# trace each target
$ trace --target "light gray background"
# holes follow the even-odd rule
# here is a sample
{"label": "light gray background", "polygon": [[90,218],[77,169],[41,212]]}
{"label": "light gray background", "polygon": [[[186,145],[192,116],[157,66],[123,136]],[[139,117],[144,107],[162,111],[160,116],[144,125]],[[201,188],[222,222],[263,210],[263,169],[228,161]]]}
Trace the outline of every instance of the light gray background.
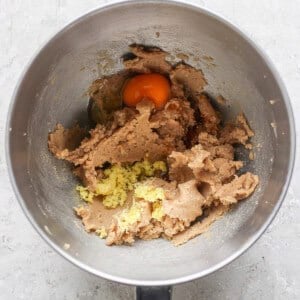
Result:
{"label": "light gray background", "polygon": [[[87,0],[0,0],[0,197],[1,201],[0,220],[0,299],[68,299],[134,299],[134,288],[106,281],[82,271],[53,252],[33,229],[23,214],[12,191],[7,175],[4,153],[4,132],[7,110],[13,90],[20,73],[35,51],[51,36],[68,22],[103,3],[108,3],[113,1]],[[299,202],[300,190],[300,166],[296,163],[293,180],[284,204],[272,225],[258,242],[246,253],[234,262],[216,273],[202,279],[175,287],[173,291],[173,299],[300,299],[300,206]],[[251,0],[196,0],[192,1],[223,15],[243,30],[266,51],[279,71],[287,87],[294,110],[298,134],[299,126],[297,118],[300,113],[300,0]]]}

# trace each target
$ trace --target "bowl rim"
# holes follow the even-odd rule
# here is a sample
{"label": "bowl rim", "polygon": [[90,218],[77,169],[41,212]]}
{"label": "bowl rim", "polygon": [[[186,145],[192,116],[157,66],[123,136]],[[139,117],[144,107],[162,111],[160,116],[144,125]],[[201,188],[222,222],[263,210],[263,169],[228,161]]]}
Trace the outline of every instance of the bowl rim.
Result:
{"label": "bowl rim", "polygon": [[141,280],[112,275],[89,266],[70,254],[64,249],[51,240],[36,222],[30,212],[27,208],[23,200],[15,180],[12,167],[12,161],[10,155],[10,142],[11,120],[19,90],[28,71],[36,59],[45,48],[55,39],[61,35],[70,28],[80,22],[104,10],[113,9],[117,7],[142,3],[138,0],[114,0],[109,4],[102,4],[86,12],[65,25],[48,39],[33,55],[21,74],[18,80],[12,96],[7,115],[5,134],[5,154],[8,172],[11,184],[15,195],[25,215],[35,229],[39,234],[56,252],[79,268],[97,276],[116,282],[129,285],[142,286],[163,286],[179,284],[200,278],[208,275],[222,268],[236,259],[244,253],[261,237],[273,220],[282,204],[287,192],[293,173],[295,158],[296,142],[295,125],[291,102],[285,86],[280,76],[273,63],[262,48],[251,39],[240,29],[220,14],[215,12],[200,5],[192,3],[187,0],[144,0],[143,3],[163,4],[167,4],[190,9],[208,16],[215,19],[232,30],[245,40],[258,54],[264,61],[274,77],[282,94],[288,116],[290,129],[290,158],[285,182],[278,200],[271,213],[257,232],[243,245],[224,260],[212,266],[205,270],[177,278],[161,280]]}

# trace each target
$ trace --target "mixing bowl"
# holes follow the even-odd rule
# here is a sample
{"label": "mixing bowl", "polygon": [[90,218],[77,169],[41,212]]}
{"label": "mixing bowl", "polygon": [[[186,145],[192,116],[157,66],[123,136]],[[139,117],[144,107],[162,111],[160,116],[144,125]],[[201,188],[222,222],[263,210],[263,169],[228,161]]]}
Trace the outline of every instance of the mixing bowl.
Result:
{"label": "mixing bowl", "polygon": [[[291,108],[286,90],[271,62],[257,46],[237,28],[222,18],[204,9],[183,2],[163,1],[126,1],[99,8],[81,17],[67,26],[53,37],[35,56],[23,74],[14,93],[7,123],[7,159],[11,181],[18,199],[25,213],[37,231],[57,252],[84,270],[113,281],[140,286],[165,286],[184,282],[204,276],[220,268],[239,256],[261,236],[276,214],[286,193],[293,168],[295,140],[294,125]],[[184,56],[188,63],[203,70],[208,82],[206,90],[212,96],[222,95],[226,100],[226,105],[217,104],[227,120],[243,110],[256,134],[253,139],[255,160],[247,162],[246,169],[260,176],[260,186],[251,197],[234,208],[222,219],[213,224],[209,235],[202,235],[182,246],[174,247],[167,240],[139,241],[132,247],[124,246],[107,247],[97,236],[86,234],[80,220],[75,217],[73,207],[81,203],[75,191],[76,180],[70,170],[70,165],[53,157],[47,150],[47,134],[59,122],[68,127],[74,124],[75,120],[82,124],[87,123],[86,110],[88,102],[86,91],[91,82],[100,76],[118,71],[122,68],[120,57],[128,51],[128,45],[134,43],[156,45],[169,52],[171,61],[176,61]],[[237,156],[247,161],[247,153],[239,150]],[[139,295],[144,295],[144,289]]]}

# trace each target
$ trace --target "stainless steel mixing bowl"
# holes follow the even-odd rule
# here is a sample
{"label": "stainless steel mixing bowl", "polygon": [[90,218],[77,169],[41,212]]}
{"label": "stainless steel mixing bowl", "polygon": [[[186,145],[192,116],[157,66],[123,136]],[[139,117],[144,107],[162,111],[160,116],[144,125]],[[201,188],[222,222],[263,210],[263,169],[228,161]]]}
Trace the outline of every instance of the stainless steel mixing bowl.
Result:
{"label": "stainless steel mixing bowl", "polygon": [[[159,286],[180,283],[204,276],[220,268],[239,256],[257,240],[271,222],[279,208],[287,190],[294,161],[295,136],[292,112],[286,90],[271,62],[261,50],[238,29],[222,18],[202,8],[172,1],[129,1],[99,8],[81,17],[67,26],[52,38],[39,52],[30,63],[19,82],[12,100],[7,126],[7,157],[11,181],[18,199],[25,213],[37,231],[56,251],[81,268],[99,276],[122,283],[144,286]],[[188,62],[194,66],[202,69],[209,83],[206,90],[214,96],[221,94],[229,101],[220,108],[228,119],[241,110],[245,113],[256,134],[254,140],[255,161],[248,161],[247,168],[260,176],[260,186],[248,200],[244,201],[211,227],[210,237],[200,236],[180,247],[175,247],[165,240],[139,241],[132,247],[120,246],[108,247],[96,236],[87,234],[74,214],[72,208],[81,202],[74,189],[76,182],[67,163],[55,159],[47,150],[47,135],[58,121],[67,126],[74,124],[74,119],[85,124],[87,101],[86,90],[90,83],[97,77],[114,72],[122,68],[120,58],[128,49],[128,45],[134,42],[158,46],[171,53],[170,59],[174,61],[184,53],[189,57]],[[246,159],[246,154],[241,152],[242,159]]]}

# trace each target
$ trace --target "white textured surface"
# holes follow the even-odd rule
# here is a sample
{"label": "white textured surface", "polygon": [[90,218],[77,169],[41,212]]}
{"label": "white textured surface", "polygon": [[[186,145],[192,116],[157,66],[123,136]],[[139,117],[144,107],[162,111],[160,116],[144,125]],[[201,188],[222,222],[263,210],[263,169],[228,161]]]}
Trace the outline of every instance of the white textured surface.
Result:
{"label": "white textured surface", "polygon": [[[4,155],[4,129],[8,105],[16,82],[22,70],[36,49],[67,22],[102,3],[111,1],[89,0],[0,0],[0,138],[0,189],[1,201],[0,224],[0,299],[127,299],[134,299],[134,288],[108,282],[84,272],[75,267],[56,254],[42,240],[33,229],[23,214],[14,196],[8,180]],[[216,273],[202,279],[175,287],[173,291],[173,299],[300,299],[300,183],[300,173],[299,166],[296,162],[294,177],[286,199],[275,221],[259,241],[246,253],[234,262]],[[242,29],[267,52],[279,71],[287,87],[293,105],[298,131],[299,127],[297,117],[300,113],[300,0],[262,0],[243,1],[237,0],[194,0],[194,2],[222,14]]]}

